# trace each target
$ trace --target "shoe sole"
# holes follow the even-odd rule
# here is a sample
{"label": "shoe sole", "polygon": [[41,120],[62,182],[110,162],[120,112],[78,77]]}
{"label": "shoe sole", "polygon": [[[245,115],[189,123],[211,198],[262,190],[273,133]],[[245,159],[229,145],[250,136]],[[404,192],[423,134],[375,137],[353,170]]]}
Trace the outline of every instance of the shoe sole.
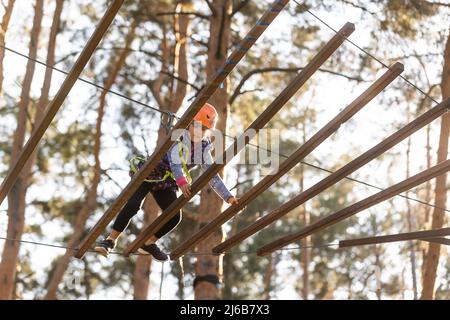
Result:
{"label": "shoe sole", "polygon": [[107,258],[109,254],[108,250],[103,247],[95,247],[94,250],[101,255]]}
{"label": "shoe sole", "polygon": [[162,260],[155,257],[146,251],[140,248],[137,250],[137,254],[138,253],[150,256],[155,260],[161,262],[165,262],[169,260],[167,257],[165,260]]}

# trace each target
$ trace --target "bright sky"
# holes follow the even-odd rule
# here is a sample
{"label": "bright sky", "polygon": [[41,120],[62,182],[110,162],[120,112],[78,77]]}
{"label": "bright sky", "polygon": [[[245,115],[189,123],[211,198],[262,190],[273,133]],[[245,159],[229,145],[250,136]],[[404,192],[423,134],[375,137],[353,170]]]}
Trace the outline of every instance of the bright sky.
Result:
{"label": "bright sky", "polygon": [[[363,152],[380,141],[398,127],[407,123],[406,119],[407,107],[401,94],[392,88],[397,82],[406,87],[402,80],[396,80],[394,84],[385,90],[385,97],[399,97],[399,104],[389,106],[383,105],[381,99],[375,99],[349,122],[341,128],[337,134],[317,148],[306,160],[320,159],[321,165],[330,169],[346,153],[355,158],[355,148]],[[307,106],[318,110],[317,119],[313,127],[308,129],[309,136],[326,123],[368,87],[370,83],[355,84],[340,77],[333,77],[325,73],[317,73],[312,79],[317,85],[315,91],[291,100],[292,107],[299,112]],[[101,156],[103,168],[125,166],[120,155],[127,154],[123,146],[117,146],[116,138],[120,129],[117,122],[118,110],[124,101],[110,94],[108,98],[108,108],[105,128],[104,149]],[[405,178],[405,173],[402,165],[405,161],[406,141],[391,150],[398,153],[395,160],[399,165],[397,171],[386,173],[392,161],[393,157],[375,161],[358,171],[354,176],[379,186],[386,187]],[[332,12],[318,12],[321,18],[329,23],[333,28],[338,29],[348,21],[355,23],[357,29],[349,38],[362,47],[370,45],[371,22],[360,20],[360,9],[343,7],[339,10]],[[28,0],[18,0],[7,36],[7,46],[26,54],[28,50],[28,37],[24,36],[23,25],[30,27],[32,22],[32,2]],[[92,89],[86,84],[77,81],[62,111],[62,117],[57,127],[63,131],[75,119],[94,122],[96,113],[86,114],[82,104],[87,98],[86,91]],[[24,73],[26,60],[7,51],[5,59],[5,87],[10,95],[19,96],[21,78]],[[284,289],[278,292],[273,299],[288,299],[297,298],[298,294],[292,285],[297,280],[294,272],[285,272],[298,267],[297,263],[292,261],[285,255],[279,266],[276,281],[283,284]],[[37,272],[37,277],[45,277],[45,270],[54,258],[63,251],[48,248],[23,245],[21,251],[33,253],[33,266]],[[283,11],[258,42],[263,44],[265,39],[282,39],[290,37],[292,22],[288,14]],[[70,190],[70,179],[68,179],[68,190],[55,190],[54,183],[46,181],[31,188],[28,195],[29,201],[35,198],[45,200],[56,194],[70,193],[74,198],[81,196],[82,190]],[[53,224],[43,220],[41,216],[27,210],[27,223],[39,223],[48,237],[45,242],[52,243],[59,243],[60,237],[70,231],[69,226],[62,230]],[[411,173],[416,173],[423,169],[425,162],[425,138],[424,129],[413,136]],[[382,274],[382,281],[388,281],[390,273],[401,273],[405,261],[399,261],[396,257],[403,245],[396,243],[386,245],[392,269]],[[70,10],[65,9],[63,19],[68,19],[68,14],[76,22],[72,29],[84,29],[89,20],[80,16],[76,2],[69,2]],[[434,62],[426,66],[426,72],[432,83],[438,83],[441,70],[442,56],[437,56]],[[379,214],[381,218],[392,204],[383,203],[358,215],[362,224],[372,214]],[[152,273],[150,299],[159,299],[159,292],[155,288],[159,286],[160,276],[160,265],[155,265]],[[425,41],[416,41],[413,46],[418,53],[442,53],[442,48],[436,45],[432,47]],[[66,37],[58,37],[58,57],[77,49]],[[162,299],[173,299],[176,282],[173,277],[167,276],[162,294]],[[35,96],[39,94],[45,69],[37,65],[32,89]],[[106,299],[121,298],[121,292],[117,290],[110,290],[96,294],[91,298]],[[312,170],[307,172],[306,187],[311,186],[326,175]],[[354,196],[357,201],[375,192],[367,187],[356,186]],[[309,16],[304,16],[316,25],[320,26],[321,39],[326,40],[333,36],[332,32]],[[127,172],[115,171],[109,173],[124,187],[128,181]],[[103,185],[103,191],[109,195],[117,195],[120,191],[117,186],[109,182]],[[53,6],[45,6],[44,28],[46,32],[50,25]],[[409,70],[417,70],[417,61],[413,59],[399,61],[405,64],[405,74],[410,74]],[[55,94],[64,77],[55,72],[53,75],[52,94]],[[290,43],[281,41],[280,46],[273,49],[279,51],[281,55],[291,52]],[[432,141],[438,142],[439,121],[433,122]],[[0,215],[0,235],[6,234],[6,215]],[[350,57],[359,52],[352,45],[345,44],[343,49],[348,51]],[[228,170],[227,174],[229,183],[234,184],[236,174],[235,170]],[[404,209],[404,200],[397,200],[393,203],[398,210]],[[442,24],[435,23],[431,28],[435,28],[436,33],[446,29]],[[364,77],[372,81],[386,71],[382,69],[377,74]],[[44,62],[46,49],[44,45],[37,56]],[[347,292],[336,291],[336,298],[346,298]],[[344,58],[343,63],[351,67],[353,60]],[[1,126],[15,119],[0,119]],[[297,137],[299,133],[292,129],[289,138]],[[404,52],[392,52],[392,56],[402,56]],[[136,142],[140,150],[144,149],[143,143]],[[406,298],[412,298],[412,292],[406,292]],[[436,17],[434,21],[446,21],[441,17]],[[300,63],[305,63],[304,57],[298,57]],[[333,69],[334,65],[326,64],[327,69]],[[99,268],[108,262],[100,261]],[[155,141],[148,141],[150,149]],[[0,208],[6,210],[6,201]],[[30,239],[30,235],[24,235],[23,239]],[[165,270],[167,275],[169,267],[166,263]],[[271,99],[276,96],[266,93]],[[259,50],[257,44],[253,50]],[[192,293],[186,298],[193,298]],[[96,222],[94,217],[90,223]],[[85,75],[89,78],[93,75]]]}

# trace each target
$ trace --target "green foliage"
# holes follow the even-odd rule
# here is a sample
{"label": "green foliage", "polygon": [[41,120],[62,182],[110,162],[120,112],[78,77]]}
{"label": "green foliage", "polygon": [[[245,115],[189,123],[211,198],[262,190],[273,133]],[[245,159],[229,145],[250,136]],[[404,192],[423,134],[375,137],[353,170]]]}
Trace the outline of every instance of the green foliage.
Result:
{"label": "green foliage", "polygon": [[382,31],[387,31],[389,30],[397,34],[402,37],[414,38],[417,36],[421,23],[429,17],[435,15],[437,12],[437,7],[426,1],[414,0],[410,1],[396,0],[390,0],[386,1],[383,1],[383,9],[384,17],[380,21],[380,27]]}

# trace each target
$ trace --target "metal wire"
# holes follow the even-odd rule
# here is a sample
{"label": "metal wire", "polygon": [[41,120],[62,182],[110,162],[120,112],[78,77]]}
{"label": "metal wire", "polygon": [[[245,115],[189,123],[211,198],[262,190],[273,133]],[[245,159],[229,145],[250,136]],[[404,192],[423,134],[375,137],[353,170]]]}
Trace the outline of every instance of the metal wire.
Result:
{"label": "metal wire", "polygon": [[[79,78],[79,80],[100,89],[125,99],[152,110],[167,115],[168,119],[179,118],[169,111],[161,110],[122,94],[116,91],[109,89],[83,78]],[[4,49],[49,68],[66,75],[69,73],[53,66],[50,66],[43,62],[32,58],[8,47],[1,45],[0,46]],[[347,38],[345,40],[362,52],[389,70],[391,68],[381,60],[354,42]],[[296,5],[303,7],[308,13],[331,30],[337,34],[339,32],[315,14],[306,6],[303,3],[293,0]],[[70,250],[77,250],[75,249],[62,246],[15,239],[9,239],[0,237],[0,239],[20,242],[58,248],[62,248]],[[401,79],[435,103],[438,104],[436,100],[408,79],[401,75],[400,76]],[[412,201],[435,208],[450,212],[450,210],[446,208],[442,208],[418,199],[403,195],[399,195],[399,196]],[[350,177],[346,177],[348,180],[368,186],[382,191],[384,189],[369,183],[356,179]],[[333,173],[333,171],[302,161],[301,163],[319,170],[325,171],[329,173]],[[251,143],[249,145],[268,152],[280,155],[285,158],[289,157],[281,153],[274,152]],[[306,248],[318,248],[318,246],[303,246],[305,247],[286,248],[282,248],[279,250],[296,250]],[[243,251],[239,252],[227,252],[227,254],[244,254],[257,253],[250,251]],[[189,255],[211,255],[211,253],[190,253]],[[339,244],[332,243],[319,246],[334,246]],[[172,125],[172,121],[170,120],[166,126]],[[235,137],[224,135],[230,138],[235,139]]]}
{"label": "metal wire", "polygon": [[[79,80],[95,87],[113,94],[147,108],[160,113],[166,114],[169,119],[175,118],[178,120],[181,119],[169,111],[156,108],[110,89],[107,89],[102,86],[88,80],[79,77]],[[0,48],[3,48],[26,59],[29,59],[48,68],[50,68],[56,71],[67,75],[67,72],[45,63],[36,59],[31,58],[24,54],[0,44]],[[400,194],[399,197],[412,201],[450,213],[450,209],[440,207],[415,198]],[[345,179],[382,191],[385,189],[361,180],[349,177],[345,177]],[[284,158],[290,157],[282,153],[273,151],[252,143],[249,143],[248,145],[267,152],[280,156]],[[333,171],[324,168],[301,160],[300,163],[324,172],[333,173]],[[303,6],[307,11],[321,21],[323,21],[316,16],[303,5],[294,0],[295,4]],[[371,57],[372,57],[381,63],[384,67],[389,68],[379,59],[369,53],[366,53]],[[419,88],[412,84],[415,88],[437,103],[433,98],[428,95]],[[225,134],[223,135],[235,141],[236,137]],[[323,22],[327,27],[336,32],[333,28],[324,22]],[[352,42],[351,43],[359,48],[360,47]],[[360,48],[363,52],[367,52],[364,49]],[[409,82],[409,80],[405,79],[404,80]]]}
{"label": "metal wire", "polygon": [[[4,237],[0,237],[0,240],[17,242],[27,244],[31,244],[39,246],[43,246],[58,249],[62,249],[74,251],[78,251],[78,248],[69,247],[65,246],[46,243],[36,241],[24,240]],[[296,247],[281,248],[276,251],[288,251],[306,249],[321,249],[327,247],[339,246],[339,243],[333,242],[334,243],[329,243],[317,245],[300,246]],[[257,251],[232,251],[224,253],[222,255],[235,254],[247,255],[250,254],[257,254]],[[197,253],[188,253],[184,256],[213,256],[217,254],[205,252],[199,252]],[[133,253],[132,256],[147,256],[148,254]],[[111,252],[110,254],[123,256],[123,254],[119,252]],[[96,250],[87,250],[91,253],[96,253]]]}
{"label": "metal wire", "polygon": [[[111,89],[107,89],[104,87],[98,84],[83,78],[79,77],[78,80],[82,82],[86,83],[97,88],[125,99],[135,103],[143,107],[159,112],[168,114],[170,117],[170,112],[158,109],[142,102],[120,93]],[[35,62],[46,67],[54,70],[63,74],[68,75],[68,72],[63,70],[47,64],[37,59],[32,58],[26,55],[8,47],[0,44],[0,48],[11,52],[24,58]]]}

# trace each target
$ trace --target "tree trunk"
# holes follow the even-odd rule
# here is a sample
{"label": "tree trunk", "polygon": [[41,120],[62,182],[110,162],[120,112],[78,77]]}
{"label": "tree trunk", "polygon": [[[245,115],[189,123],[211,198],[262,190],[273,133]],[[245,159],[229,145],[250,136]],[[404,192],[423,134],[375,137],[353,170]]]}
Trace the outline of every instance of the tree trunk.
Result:
{"label": "tree trunk", "polygon": [[[55,63],[55,55],[56,39],[61,27],[61,15],[63,10],[64,0],[56,0],[56,4],[48,42],[47,59],[45,63],[52,67]],[[41,90],[41,96],[37,108],[38,112],[36,113],[43,115],[37,120],[41,120],[44,113],[45,109],[49,102],[49,94],[52,78],[53,73],[53,69],[49,68],[46,68],[44,78],[43,86]]]}
{"label": "tree trunk", "polygon": [[0,97],[2,96],[2,92],[3,86],[2,88],[4,78],[3,73],[3,62],[5,54],[5,50],[4,50],[3,46],[5,46],[5,38],[8,27],[13,10],[15,2],[15,0],[8,0],[8,3],[5,9],[0,28],[0,83]]}
{"label": "tree trunk", "polygon": [[[91,186],[87,192],[86,198],[82,208],[76,215],[76,219],[73,228],[74,231],[67,243],[67,247],[76,247],[84,234],[85,223],[91,212],[96,209],[97,201],[97,191],[101,176],[101,168],[100,159],[102,127],[105,109],[107,92],[113,85],[116,82],[119,72],[125,64],[126,59],[131,51],[127,49],[135,38],[136,23],[133,23],[126,37],[124,49],[117,58],[112,58],[108,70],[109,76],[104,85],[106,90],[102,90],[99,101],[98,113],[95,132],[93,152],[95,161]],[[49,300],[53,300],[57,298],[58,286],[62,281],[74,251],[67,250],[64,255],[57,259],[56,266],[47,285],[47,292],[44,299]]]}
{"label": "tree trunk", "polygon": [[272,285],[273,267],[274,263],[273,262],[273,257],[274,253],[273,253],[269,255],[268,259],[268,263],[266,271],[264,277],[264,288],[265,286],[264,295],[264,299],[266,300],[270,300],[270,293],[272,289]]}
{"label": "tree trunk", "polygon": [[382,295],[381,286],[381,278],[380,280],[381,274],[381,263],[380,265],[381,259],[381,253],[380,246],[376,246],[375,251],[375,268],[376,290],[376,295],[378,300],[381,300]]}
{"label": "tree trunk", "polygon": [[[311,249],[308,248],[311,242],[311,237],[307,237],[301,241],[301,246],[305,248],[302,248],[300,253],[301,257],[301,265],[303,269],[302,280],[302,296],[304,300],[308,300],[309,290],[309,269],[310,255]],[[303,207],[303,215],[304,225],[310,225],[310,216],[308,211],[306,209],[304,204]]]}
{"label": "tree trunk", "polygon": [[[186,96],[187,90],[186,82],[175,80],[177,78],[187,80],[188,78],[187,58],[186,54],[187,40],[189,36],[189,26],[190,20],[189,15],[175,15],[174,20],[174,26],[176,41],[174,52],[174,64],[173,69],[174,75],[170,91],[165,99],[160,98],[155,100],[160,101],[160,108],[176,113],[181,106]],[[136,261],[133,279],[133,286],[134,290],[133,297],[136,300],[146,300],[148,297],[152,259],[147,256],[139,256]],[[155,220],[160,211],[158,206],[152,196],[148,196],[144,203],[144,224],[148,225]],[[166,139],[167,133],[164,127],[160,126],[158,133],[157,147]],[[187,11],[183,9],[190,4],[190,1],[182,1],[176,7],[176,12]],[[160,84],[165,74],[161,72],[157,81]],[[160,95],[160,90],[153,89],[154,94]],[[167,56],[167,46],[163,45],[166,51],[163,55]],[[166,71],[166,67],[164,64],[161,71]],[[167,104],[163,103],[167,100]]]}
{"label": "tree trunk", "polygon": [[[30,180],[30,172],[26,172],[25,167],[22,171],[8,196],[8,218],[7,237],[14,239],[21,239],[24,228],[26,191]],[[22,85],[22,89],[20,101],[18,105],[18,121],[17,128],[14,134],[11,158],[11,166],[16,162],[24,143],[27,126],[27,119],[28,109],[30,102],[30,90],[35,68],[35,62],[29,60],[26,67],[26,71]],[[12,299],[13,297],[16,269],[19,257],[20,243],[15,241],[6,241],[4,246],[0,268],[0,300]],[[36,57],[43,13],[43,0],[36,0],[35,13],[32,29],[30,34],[29,55],[32,59]]]}
{"label": "tree trunk", "polygon": [[[135,266],[133,276],[133,300],[147,300],[150,283],[150,276],[151,272],[152,260],[151,256],[141,255],[136,258]],[[158,206],[155,201],[153,197],[149,196],[144,200],[144,225],[148,225],[155,220],[159,212],[158,211]]]}
{"label": "tree trunk", "polygon": [[[207,81],[210,81],[217,71],[223,64],[226,60],[230,35],[230,24],[231,0],[214,0],[211,5],[213,11],[210,17],[210,32],[208,52],[207,75]],[[199,210],[201,223],[207,223],[222,212],[223,202],[208,185],[202,189],[200,205]],[[196,276],[214,275],[221,279],[223,270],[222,265],[223,255],[218,256],[198,256],[195,267]],[[220,87],[209,101],[216,107],[219,115],[218,130],[225,134],[227,121],[227,103],[228,99],[227,82],[225,81],[221,89]],[[200,280],[194,288],[196,300],[215,299],[221,299],[221,293],[216,285],[210,282]],[[198,244],[197,248],[199,252],[211,252],[212,248],[220,243],[224,240],[224,234],[221,227],[206,239]],[[217,153],[222,150],[216,150]]]}
{"label": "tree trunk", "polygon": [[[56,5],[49,37],[48,43],[47,54],[47,58],[46,62],[48,66],[53,66],[55,62],[55,58],[56,38],[60,30],[61,14],[62,13],[64,0],[56,0]],[[49,68],[46,68],[45,72],[43,85],[41,89],[41,96],[37,104],[35,112],[34,120],[34,124],[38,124],[43,120],[46,108],[49,102],[49,95],[53,72],[53,69]],[[37,147],[30,157],[30,159],[25,167],[27,172],[31,172],[37,157],[38,151]]]}
{"label": "tree trunk", "polygon": [[[431,148],[432,150],[430,138],[431,140],[431,125],[427,125],[426,138],[426,163],[427,163],[426,167],[427,169],[431,168]],[[425,201],[429,204],[432,200],[432,186],[431,181],[427,181],[426,184],[426,190]],[[425,221],[425,225],[428,227],[431,223],[430,224],[431,207],[429,206],[425,206],[424,211],[425,209],[425,213],[424,217]]]}
{"label": "tree trunk", "polygon": [[[440,253],[440,244],[429,243],[425,262],[425,271],[423,281],[423,286],[421,299],[425,300],[434,299],[434,291],[436,276]],[[436,177],[435,202],[436,206],[433,211],[432,220],[432,229],[440,228],[443,226],[444,218],[444,211],[437,208],[444,208],[446,205],[446,174]],[[450,130],[450,114],[446,113],[442,118],[439,143],[438,156],[438,163],[447,159],[448,149],[448,142]],[[442,95],[444,99],[450,97],[450,35],[448,36],[444,56],[444,64],[442,76],[441,87]]]}
{"label": "tree trunk", "polygon": [[[311,251],[308,247],[311,242],[311,237],[309,236],[301,241],[301,246],[305,247],[300,251],[301,259],[301,265],[303,269],[302,280],[302,296],[304,300],[308,300],[309,290],[309,266]],[[306,204],[301,205],[303,222],[305,226],[310,225],[310,214],[308,210],[306,210]],[[300,167],[301,173],[300,186],[302,193],[304,190],[304,166],[302,163]],[[307,135],[306,132],[306,125],[304,122],[302,127],[303,133],[303,143],[305,143]]]}
{"label": "tree trunk", "polygon": [[[427,169],[431,168],[431,149],[432,149],[430,140],[431,138],[431,125],[428,125],[426,132],[426,163],[427,163],[426,167]],[[424,229],[431,229],[430,215],[431,215],[431,206],[424,206],[424,220],[423,225]],[[432,200],[432,186],[431,181],[426,181],[425,202],[430,204]],[[421,250],[421,254],[423,262],[421,268],[421,276],[424,280],[425,270],[425,264],[427,251],[425,245],[424,247],[422,243]]]}
{"label": "tree trunk", "polygon": [[[414,300],[417,300],[418,296],[417,281],[416,268],[415,241],[409,241],[408,243],[410,250],[411,274],[412,275],[413,291]],[[410,201],[406,198],[407,218],[407,228],[408,232],[412,232],[416,228],[412,214],[412,210]],[[411,138],[409,138],[407,143],[406,160],[406,178],[410,178],[410,160],[411,142]],[[410,123],[410,114],[411,110],[408,106],[407,115],[407,122]],[[407,191],[405,196],[409,197],[409,191]]]}

